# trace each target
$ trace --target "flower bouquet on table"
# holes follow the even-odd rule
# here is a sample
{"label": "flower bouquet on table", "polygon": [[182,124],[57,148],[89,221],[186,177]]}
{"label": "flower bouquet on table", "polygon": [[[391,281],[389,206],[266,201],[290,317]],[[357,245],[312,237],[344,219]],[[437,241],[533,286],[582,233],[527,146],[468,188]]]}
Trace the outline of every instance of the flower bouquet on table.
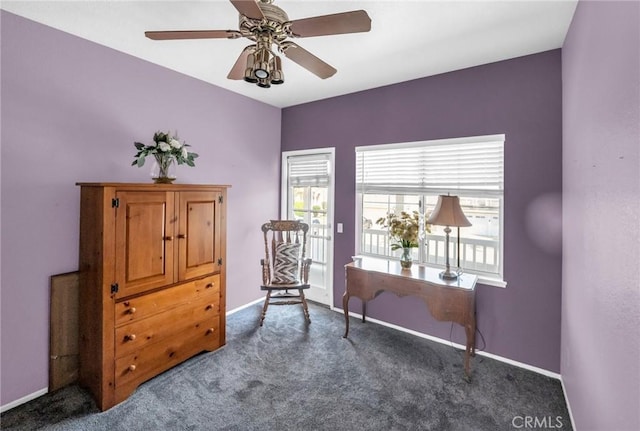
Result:
{"label": "flower bouquet on table", "polygon": [[[397,250],[402,249],[403,251],[400,261],[403,268],[410,268],[412,263],[411,249],[419,247],[419,238],[421,233],[421,218],[418,212],[414,210],[411,214],[403,210],[399,215],[394,212],[389,212],[386,217],[379,218],[375,223],[388,229],[389,235],[394,242],[391,245],[391,250]],[[426,222],[422,222],[424,226],[424,232],[430,232],[430,227]]]}
{"label": "flower bouquet on table", "polygon": [[164,133],[159,131],[154,134],[153,139],[154,143],[149,145],[134,141],[134,145],[138,151],[135,155],[131,166],[144,167],[146,156],[153,156],[155,161],[152,171],[152,177],[156,183],[170,183],[176,178],[175,174],[171,171],[175,162],[179,165],[184,164],[193,167],[195,166],[194,159],[198,157],[198,154],[187,150],[188,144],[179,141],[177,134],[172,136],[171,132]]}

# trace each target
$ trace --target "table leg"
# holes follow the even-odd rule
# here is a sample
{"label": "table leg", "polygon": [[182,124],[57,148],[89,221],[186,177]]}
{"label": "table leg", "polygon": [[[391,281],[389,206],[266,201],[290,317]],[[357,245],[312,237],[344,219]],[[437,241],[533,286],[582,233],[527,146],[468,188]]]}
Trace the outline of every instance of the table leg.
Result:
{"label": "table leg", "polygon": [[367,302],[363,300],[362,301],[362,323],[365,323],[366,309]]}
{"label": "table leg", "polygon": [[475,318],[473,322],[472,321],[470,332],[472,333],[471,338],[471,351],[470,353],[472,357],[475,357],[476,334],[476,329]]}
{"label": "table leg", "polygon": [[347,338],[349,330],[349,319],[348,308],[349,296],[347,290],[343,295],[343,309],[345,317],[345,333],[343,337],[343,338]]}
{"label": "table leg", "polygon": [[465,325],[466,339],[466,344],[464,366],[466,379],[469,383],[471,377],[470,362],[470,357],[475,355],[475,326],[472,322]]}

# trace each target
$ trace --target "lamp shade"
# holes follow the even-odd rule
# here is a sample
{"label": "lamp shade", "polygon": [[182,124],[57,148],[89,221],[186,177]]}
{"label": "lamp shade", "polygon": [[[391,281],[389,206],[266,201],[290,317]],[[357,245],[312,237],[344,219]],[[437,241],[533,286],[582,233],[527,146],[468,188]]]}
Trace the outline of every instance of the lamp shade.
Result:
{"label": "lamp shade", "polygon": [[471,226],[471,224],[464,214],[460,206],[458,196],[440,195],[437,203],[427,222],[427,223],[435,225],[447,226],[466,227]]}

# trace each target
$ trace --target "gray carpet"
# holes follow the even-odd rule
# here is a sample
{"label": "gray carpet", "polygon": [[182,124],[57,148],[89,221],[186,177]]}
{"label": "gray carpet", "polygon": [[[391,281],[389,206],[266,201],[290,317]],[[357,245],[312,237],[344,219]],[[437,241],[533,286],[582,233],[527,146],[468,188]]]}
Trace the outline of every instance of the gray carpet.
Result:
{"label": "gray carpet", "polygon": [[227,323],[227,345],[218,351],[199,355],[140,386],[130,398],[106,412],[99,412],[86,392],[75,385],[46,395],[2,414],[0,425],[5,430],[259,430],[497,430],[523,429],[525,417],[537,418],[539,430],[544,420],[548,429],[571,430],[571,425],[559,381],[480,356],[472,359],[473,378],[470,384],[462,380],[462,351],[372,323],[351,319],[349,339],[343,339],[344,315],[313,304],[310,308],[312,323],[306,326],[299,306],[271,307],[262,328],[257,327],[260,305],[255,305],[229,316]]}

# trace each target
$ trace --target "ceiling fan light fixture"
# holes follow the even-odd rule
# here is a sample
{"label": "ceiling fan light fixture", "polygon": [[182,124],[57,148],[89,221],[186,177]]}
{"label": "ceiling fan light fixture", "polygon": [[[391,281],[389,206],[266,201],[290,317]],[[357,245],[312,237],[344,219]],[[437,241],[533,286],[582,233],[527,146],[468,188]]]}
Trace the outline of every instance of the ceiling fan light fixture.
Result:
{"label": "ceiling fan light fixture", "polygon": [[259,63],[255,66],[254,73],[255,77],[259,79],[260,80],[269,78],[269,76],[268,67],[266,63]]}
{"label": "ceiling fan light fixture", "polygon": [[260,48],[255,55],[255,63],[253,66],[253,71],[255,76],[259,79],[269,79],[269,68],[270,54],[268,50],[264,48]]}
{"label": "ceiling fan light fixture", "polygon": [[244,75],[244,79],[246,82],[253,83],[257,83],[258,81],[254,74],[255,56],[256,55],[252,53],[247,56],[247,61]]}
{"label": "ceiling fan light fixture", "polygon": [[245,71],[244,80],[245,81],[249,83],[256,83],[259,81],[258,80],[253,74],[253,70],[251,69],[249,69]]}
{"label": "ceiling fan light fixture", "polygon": [[271,72],[271,84],[279,85],[284,83],[284,76],[281,65],[281,58],[275,55],[270,64]]}
{"label": "ceiling fan light fixture", "polygon": [[274,72],[273,76],[270,82],[274,85],[279,85],[284,83],[284,78],[282,73],[280,72]]}

